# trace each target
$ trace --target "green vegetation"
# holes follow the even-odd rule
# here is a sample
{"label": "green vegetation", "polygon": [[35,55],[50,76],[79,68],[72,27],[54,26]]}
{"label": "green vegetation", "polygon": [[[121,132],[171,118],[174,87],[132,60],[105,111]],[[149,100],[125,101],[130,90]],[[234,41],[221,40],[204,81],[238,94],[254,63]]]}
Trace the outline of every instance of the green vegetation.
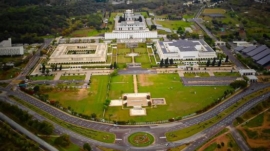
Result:
{"label": "green vegetation", "polygon": [[264,119],[264,114],[260,114],[251,120],[247,122],[246,122],[245,126],[250,127],[257,127],[262,126]]}
{"label": "green vegetation", "polygon": [[238,77],[241,75],[237,72],[214,72],[214,75],[219,77],[228,76],[234,76]]}
{"label": "green vegetation", "polygon": [[68,76],[62,76],[61,75],[60,80],[84,80],[85,79],[85,75],[80,75],[74,76],[76,75],[72,75]]}
{"label": "green vegetation", "polygon": [[81,147],[78,146],[78,145],[71,143],[67,146],[66,147],[60,146],[55,144],[55,141],[57,137],[50,137],[46,136],[46,137],[41,136],[41,138],[50,144],[54,146],[60,151],[81,151]]}
{"label": "green vegetation", "polygon": [[204,151],[215,151],[217,147],[217,143],[214,143],[212,144],[206,148],[205,149]]}
{"label": "green vegetation", "polygon": [[[228,108],[222,112],[217,115],[217,116],[205,121],[200,123],[196,125],[191,126],[183,129],[170,132],[166,133],[166,137],[168,141],[176,141],[181,139],[186,138],[195,134],[211,126],[215,123],[226,117],[226,116],[234,111],[245,103],[246,103],[246,101],[256,97],[262,95],[262,93],[265,93],[269,91],[268,89],[264,89],[263,91],[258,91],[251,94],[245,97],[232,106]],[[204,92],[206,92],[205,90]]]}
{"label": "green vegetation", "polygon": [[31,76],[29,77],[31,81],[32,80],[53,80],[54,78],[54,76],[48,76],[44,75],[46,76]]}
{"label": "green vegetation", "polygon": [[26,151],[31,150],[35,151],[39,150],[39,145],[35,142],[34,141],[29,139],[25,136],[12,129],[9,125],[1,121],[0,122],[0,134],[1,145],[0,150],[17,150]]}
{"label": "green vegetation", "polygon": [[55,117],[55,116],[48,113],[34,106],[33,105],[23,101],[20,99],[14,97],[12,98],[21,104],[36,112],[54,122],[58,124],[75,132],[90,138],[95,140],[107,143],[113,143],[115,139],[115,135],[112,133],[100,131],[95,130],[87,128],[77,126],[73,124],[67,123],[62,120]]}
{"label": "green vegetation", "polygon": [[176,30],[180,27],[190,27],[192,24],[192,22],[188,22],[180,20],[174,21],[170,20],[162,21],[157,21],[156,19],[156,23],[162,25],[164,27],[169,28],[173,30]]}
{"label": "green vegetation", "polygon": [[131,134],[128,138],[128,142],[132,145],[136,147],[145,147],[150,145],[154,142],[154,138],[151,134],[143,132],[138,132]]}
{"label": "green vegetation", "polygon": [[107,31],[105,30],[99,30],[99,31],[95,29],[89,28],[82,28],[84,29],[79,29],[72,32],[69,36],[72,37],[84,37],[93,36],[97,36],[105,33]]}
{"label": "green vegetation", "polygon": [[184,73],[184,77],[188,78],[201,77],[209,77],[210,76],[207,72],[203,72],[197,73],[198,72],[194,73]]}
{"label": "green vegetation", "polygon": [[226,12],[227,11],[223,9],[219,9],[215,8],[217,9],[204,9],[203,14],[225,14]]}
{"label": "green vegetation", "polygon": [[[110,85],[109,98],[113,100],[113,99],[117,99],[122,96],[123,93],[132,93],[134,92],[133,79],[132,75],[120,75],[116,76],[113,76],[109,85]],[[113,114],[112,112],[108,112],[107,114]]]}

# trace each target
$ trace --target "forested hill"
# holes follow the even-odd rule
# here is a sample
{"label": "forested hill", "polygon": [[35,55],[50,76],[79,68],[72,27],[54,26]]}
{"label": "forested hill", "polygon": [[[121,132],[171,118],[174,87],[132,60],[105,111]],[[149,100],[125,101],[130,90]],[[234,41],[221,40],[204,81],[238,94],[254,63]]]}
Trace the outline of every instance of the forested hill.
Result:
{"label": "forested hill", "polygon": [[[16,44],[16,42],[23,43],[28,43],[39,42],[44,39],[38,37],[43,35],[50,34],[61,33],[62,30],[68,26],[68,18],[75,16],[85,15],[95,13],[99,10],[107,7],[107,4],[103,3],[96,3],[95,0],[87,0],[79,1],[75,3],[63,6],[57,5],[48,6],[44,5],[34,5],[36,1],[41,1],[45,2],[45,0],[28,0],[29,4],[33,5],[17,6],[10,6],[4,9],[0,10],[0,16],[1,20],[0,25],[0,41],[7,38],[11,37]],[[28,1],[26,0],[2,0],[1,3],[9,1],[14,1],[14,3],[20,1]]]}

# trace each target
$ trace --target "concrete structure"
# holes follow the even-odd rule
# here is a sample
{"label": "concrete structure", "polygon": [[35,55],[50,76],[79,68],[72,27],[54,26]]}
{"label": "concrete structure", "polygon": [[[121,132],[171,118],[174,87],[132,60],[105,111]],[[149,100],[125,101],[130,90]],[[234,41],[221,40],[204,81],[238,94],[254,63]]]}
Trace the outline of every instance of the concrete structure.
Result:
{"label": "concrete structure", "polygon": [[3,40],[0,44],[0,56],[11,55],[22,55],[24,54],[24,50],[23,46],[20,46],[12,47],[12,41],[10,37],[8,40]]}
{"label": "concrete structure", "polygon": [[78,64],[87,63],[105,63],[107,58],[107,45],[103,43],[82,43],[78,44],[59,44],[50,57],[48,64],[69,64],[80,63]]}
{"label": "concrete structure", "polygon": [[258,78],[254,75],[247,75],[247,79],[248,78],[250,83],[253,83],[258,81]]}
{"label": "concrete structure", "polygon": [[157,31],[149,31],[149,30],[146,25],[144,16],[139,13],[134,13],[133,10],[126,10],[122,15],[118,16],[116,16],[114,20],[115,22],[115,26],[113,31],[111,32],[113,33],[105,33],[105,39],[130,39],[149,38],[157,38]]}
{"label": "concrete structure", "polygon": [[226,42],[222,41],[216,41],[215,44],[215,46],[226,46]]}
{"label": "concrete structure", "polygon": [[250,47],[248,46],[253,46],[253,44],[246,41],[233,41],[234,45],[235,43],[237,47],[239,46]]}
{"label": "concrete structure", "polygon": [[251,75],[255,75],[256,73],[257,72],[253,69],[240,69],[239,72],[241,76],[246,75],[244,76]]}
{"label": "concrete structure", "polygon": [[158,53],[160,58],[163,59],[169,58],[170,59],[174,59],[175,61],[180,60],[186,60],[184,61],[201,59],[203,60],[212,59],[217,57],[216,52],[203,40],[176,40],[178,41],[162,42],[158,42],[156,43],[157,53]]}

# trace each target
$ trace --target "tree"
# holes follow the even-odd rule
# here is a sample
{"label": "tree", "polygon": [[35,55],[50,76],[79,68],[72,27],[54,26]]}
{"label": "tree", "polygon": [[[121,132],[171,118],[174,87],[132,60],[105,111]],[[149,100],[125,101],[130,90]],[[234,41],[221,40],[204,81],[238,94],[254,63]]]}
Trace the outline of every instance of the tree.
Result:
{"label": "tree", "polygon": [[222,66],[221,65],[221,58],[218,63],[218,67]]}
{"label": "tree", "polygon": [[169,59],[167,57],[165,60],[165,67],[167,68],[169,64]]}
{"label": "tree", "polygon": [[225,62],[228,62],[228,58],[229,58],[227,54]]}
{"label": "tree", "polygon": [[117,69],[117,65],[115,61],[114,64],[114,69]]}
{"label": "tree", "polygon": [[110,69],[114,68],[113,67],[112,63],[110,66]]}
{"label": "tree", "polygon": [[170,59],[170,65],[173,65],[173,59]]}
{"label": "tree", "polygon": [[162,58],[160,62],[160,67],[162,68],[164,64],[164,62]]}
{"label": "tree", "polygon": [[62,64],[61,63],[59,69],[61,72],[62,68]]}
{"label": "tree", "polygon": [[57,63],[54,68],[55,71],[57,71]]}
{"label": "tree", "polygon": [[69,135],[65,134],[62,134],[61,136],[55,139],[54,144],[64,147],[68,146],[70,143],[70,139]]}
{"label": "tree", "polygon": [[92,150],[91,146],[87,143],[84,143],[83,148],[83,149],[88,151],[92,151]]}
{"label": "tree", "polygon": [[150,29],[152,30],[156,30],[157,29],[156,25],[151,25]]}
{"label": "tree", "polygon": [[50,69],[46,69],[46,74],[48,75],[50,71],[48,70]]}
{"label": "tree", "polygon": [[42,65],[42,73],[44,74],[45,73],[45,69],[46,69],[44,62]]}
{"label": "tree", "polygon": [[35,93],[39,91],[39,86],[35,86],[33,89]]}
{"label": "tree", "polygon": [[247,86],[247,82],[242,80],[237,80],[231,83],[230,84],[231,87],[235,89],[238,88],[245,88]]}
{"label": "tree", "polygon": [[139,16],[138,21],[141,22],[142,22],[142,18],[143,17]]}
{"label": "tree", "polygon": [[212,66],[215,66],[216,60],[216,58],[214,58],[212,62]]}
{"label": "tree", "polygon": [[207,67],[209,67],[210,63],[210,59],[209,58],[206,64]]}
{"label": "tree", "polygon": [[97,115],[94,113],[92,113],[91,116],[91,118],[96,119]]}

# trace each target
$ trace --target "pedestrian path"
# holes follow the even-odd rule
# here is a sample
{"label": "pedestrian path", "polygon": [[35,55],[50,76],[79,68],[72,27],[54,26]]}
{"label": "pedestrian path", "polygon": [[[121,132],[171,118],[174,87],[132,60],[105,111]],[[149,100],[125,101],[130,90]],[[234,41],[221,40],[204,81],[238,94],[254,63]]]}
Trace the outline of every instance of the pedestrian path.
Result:
{"label": "pedestrian path", "polygon": [[61,72],[57,72],[56,76],[55,74],[54,80],[59,80],[62,74]]}
{"label": "pedestrian path", "polygon": [[184,77],[184,72],[182,71],[178,71],[178,73],[180,77]]}
{"label": "pedestrian path", "polygon": [[91,78],[92,73],[91,72],[87,72],[85,78],[85,82],[88,82]]}
{"label": "pedestrian path", "polygon": [[135,73],[133,76],[134,89],[134,93],[138,93],[137,85],[137,81]]}

